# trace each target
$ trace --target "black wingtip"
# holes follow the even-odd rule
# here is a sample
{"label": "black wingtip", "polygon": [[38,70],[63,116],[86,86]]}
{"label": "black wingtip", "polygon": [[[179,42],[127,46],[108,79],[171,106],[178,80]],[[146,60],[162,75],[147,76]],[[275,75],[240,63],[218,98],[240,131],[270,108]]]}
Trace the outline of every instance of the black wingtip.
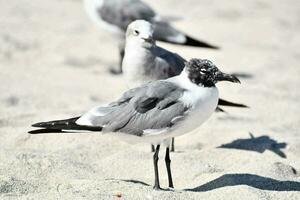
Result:
{"label": "black wingtip", "polygon": [[232,107],[247,108],[251,108],[248,106],[243,104],[231,102],[220,98],[218,104],[220,106],[228,106]]}
{"label": "black wingtip", "polygon": [[64,132],[62,130],[58,129],[38,129],[34,130],[28,131],[29,134],[37,134],[52,133],[59,133]]}
{"label": "black wingtip", "polygon": [[57,120],[45,122],[41,122],[33,124],[32,123],[32,127],[36,127],[41,129],[31,131],[27,132],[31,134],[52,133],[63,132],[67,131],[68,132],[76,130],[79,131],[94,131],[99,132],[97,131],[102,131],[102,127],[100,126],[94,126],[80,125],[76,124],[76,121],[80,118],[78,117],[73,117],[75,118],[71,118],[62,120]]}
{"label": "black wingtip", "polygon": [[196,47],[208,48],[210,49],[219,50],[220,48],[220,47],[213,45],[203,41],[197,40],[187,35],[186,36],[186,43],[185,41],[184,45]]}
{"label": "black wingtip", "polygon": [[217,107],[215,111],[218,112],[228,113],[226,111],[218,106]]}
{"label": "black wingtip", "polygon": [[74,128],[74,126],[78,126],[75,121],[79,119],[79,117],[73,117],[75,118],[71,118],[62,120],[56,120],[44,122],[41,122],[35,123],[31,125],[32,127],[43,128],[59,130],[64,129]]}
{"label": "black wingtip", "polygon": [[39,122],[34,124],[30,125],[33,127],[43,127],[44,122],[43,124],[43,122]]}

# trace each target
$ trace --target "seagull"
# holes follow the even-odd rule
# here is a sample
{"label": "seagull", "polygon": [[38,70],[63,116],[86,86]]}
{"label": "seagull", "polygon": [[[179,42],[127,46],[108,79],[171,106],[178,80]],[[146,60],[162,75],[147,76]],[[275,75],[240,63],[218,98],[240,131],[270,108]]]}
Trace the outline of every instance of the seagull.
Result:
{"label": "seagull", "polygon": [[[129,88],[137,87],[141,85],[150,81],[157,80],[166,79],[175,76],[179,75],[183,70],[187,61],[179,55],[156,45],[156,41],[153,34],[154,32],[154,26],[150,22],[143,20],[136,20],[129,25],[126,32],[126,38],[125,53],[122,65],[126,82]],[[226,100],[220,99],[219,101],[219,105],[224,106],[247,107],[246,105],[234,103]]]}
{"label": "seagull", "polygon": [[93,131],[111,134],[115,134],[128,141],[141,142],[156,144],[155,152],[153,157],[155,180],[153,188],[157,190],[161,189],[159,180],[158,163],[158,156],[161,144],[166,146],[166,150],[165,161],[167,170],[169,187],[174,188],[171,171],[169,149],[170,139],[174,137],[182,135],[195,129],[207,120],[215,110],[218,104],[219,97],[217,88],[215,84],[220,81],[229,81],[235,83],[240,83],[239,79],[233,75],[227,74],[220,71],[211,61],[204,59],[191,59],[185,66],[181,74],[165,80],[152,81],[141,86],[127,91],[117,100],[105,106],[100,106],[92,109],[81,116],[68,119],[36,123],[31,126],[41,128],[28,132],[32,134],[69,131]]}
{"label": "seagull", "polygon": [[89,16],[99,27],[112,33],[120,38],[119,46],[120,60],[119,67],[120,67],[119,71],[111,71],[114,73],[122,73],[121,65],[124,54],[124,45],[125,33],[128,25],[132,22],[139,19],[143,19],[151,22],[154,26],[154,37],[156,40],[163,41],[169,43],[180,45],[199,47],[214,49],[218,49],[218,47],[202,41],[197,40],[178,30],[171,26],[169,22],[171,20],[167,20],[163,17],[155,13],[155,12],[149,5],[144,2],[140,0],[84,0],[84,6]]}
{"label": "seagull", "polygon": [[[130,23],[127,28],[126,35],[125,55],[122,64],[123,71],[126,82],[129,88],[136,87],[150,81],[156,80],[165,79],[178,75],[182,72],[187,61],[179,55],[175,53],[169,51],[156,45],[154,34],[155,30],[153,24],[147,21],[143,20],[137,20]],[[218,104],[220,106],[247,107],[246,105],[231,102],[220,98]],[[172,140],[172,145],[171,150],[174,151],[174,140]],[[224,111],[222,108],[218,107],[217,111]],[[152,151],[154,151],[154,147],[152,145]]]}

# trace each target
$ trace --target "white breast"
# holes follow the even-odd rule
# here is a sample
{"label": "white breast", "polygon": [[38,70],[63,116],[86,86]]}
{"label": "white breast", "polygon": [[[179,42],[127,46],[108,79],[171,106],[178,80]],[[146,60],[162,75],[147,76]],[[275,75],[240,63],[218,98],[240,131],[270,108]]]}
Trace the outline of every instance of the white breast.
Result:
{"label": "white breast", "polygon": [[186,118],[178,127],[173,127],[176,129],[174,134],[172,133],[173,136],[184,134],[193,130],[197,128],[210,117],[215,110],[217,106],[219,97],[218,89],[215,87],[205,87],[199,86],[189,81],[183,80],[185,79],[184,74],[180,74],[182,75],[172,78],[170,81],[180,85],[180,86],[186,90],[183,95],[179,100],[183,102],[187,107],[190,107],[189,112]]}
{"label": "white breast", "polygon": [[153,144],[161,144],[173,137],[179,136],[190,132],[196,129],[210,117],[215,110],[218,102],[218,91],[217,87],[207,88],[197,86],[197,91],[188,91],[182,96],[180,100],[184,102],[187,105],[191,106],[184,120],[181,121],[175,125],[171,128],[160,129],[150,130],[145,130],[147,131],[144,137],[134,137],[126,141],[135,142],[145,142]]}
{"label": "white breast", "polygon": [[[145,73],[145,65],[148,65],[154,63],[148,60],[152,60],[151,59],[149,54],[145,49],[141,48],[137,45],[133,47],[127,45],[125,49],[125,54],[123,60],[122,67],[124,75],[124,76],[129,87],[130,88],[137,87],[144,83],[148,82],[153,80],[149,74]],[[148,66],[146,67],[150,67],[152,66]]]}
{"label": "white breast", "polygon": [[166,81],[173,82],[181,87],[186,90],[183,95],[179,100],[183,102],[189,108],[186,115],[183,120],[178,120],[180,121],[170,128],[163,129],[159,129],[148,131],[144,137],[134,137],[139,139],[140,142],[148,142],[152,144],[160,144],[168,140],[173,137],[179,136],[190,132],[196,129],[210,117],[217,107],[219,96],[217,87],[205,87],[199,86],[189,81],[184,71],[180,76],[178,76],[165,80]]}

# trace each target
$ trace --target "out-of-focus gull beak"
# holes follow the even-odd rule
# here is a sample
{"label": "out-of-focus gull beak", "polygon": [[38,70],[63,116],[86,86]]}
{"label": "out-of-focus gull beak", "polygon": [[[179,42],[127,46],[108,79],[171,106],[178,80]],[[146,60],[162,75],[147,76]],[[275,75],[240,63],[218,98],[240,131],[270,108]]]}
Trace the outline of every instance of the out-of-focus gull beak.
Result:
{"label": "out-of-focus gull beak", "polygon": [[141,38],[147,42],[153,43],[154,41],[153,37],[149,35],[148,36],[144,35],[146,36],[141,36],[143,37]]}

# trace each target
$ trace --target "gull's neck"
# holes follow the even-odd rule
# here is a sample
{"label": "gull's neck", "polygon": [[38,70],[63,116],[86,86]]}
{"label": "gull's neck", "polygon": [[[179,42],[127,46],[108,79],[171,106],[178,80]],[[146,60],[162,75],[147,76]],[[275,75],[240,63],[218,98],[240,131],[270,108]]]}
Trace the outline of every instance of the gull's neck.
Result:
{"label": "gull's neck", "polygon": [[[188,73],[185,67],[179,76],[174,77],[174,81],[176,81],[182,85],[186,85],[186,87],[194,87],[196,86],[200,88],[216,88],[215,84],[213,83],[209,80],[204,79],[200,79],[201,77],[194,76],[190,76],[194,74],[188,74]],[[173,79],[172,77],[171,79]]]}
{"label": "gull's neck", "polygon": [[189,89],[193,90],[192,89],[204,88],[204,86],[200,84],[198,85],[194,83],[189,79],[188,74],[186,71],[186,69],[183,69],[183,70],[179,75],[168,79],[168,81],[175,83],[179,85],[184,88],[189,90]]}
{"label": "gull's neck", "polygon": [[126,42],[125,49],[125,53],[122,64],[122,67],[127,84],[131,87],[133,86],[137,86],[142,83],[147,82],[152,80],[151,76],[149,74],[149,70],[154,66],[150,65],[153,64],[155,58],[152,53],[151,50],[154,46],[150,47],[151,48],[146,48],[134,42]]}
{"label": "gull's neck", "polygon": [[194,83],[189,79],[188,74],[185,69],[181,74],[175,77],[165,80],[171,82],[175,84],[184,90],[184,92],[181,98],[179,99],[187,106],[189,106],[195,109],[200,109],[201,111],[207,113],[204,115],[210,115],[215,109],[216,108],[219,96],[218,95],[218,90],[215,86],[210,87],[206,87],[202,85],[198,85]]}
{"label": "gull's neck", "polygon": [[132,51],[151,51],[156,46],[155,43],[149,44],[151,43],[147,44],[147,47],[143,46],[143,44],[137,41],[130,41],[126,40],[125,45],[125,49],[127,49],[131,52]]}
{"label": "gull's neck", "polygon": [[129,67],[130,68],[136,68],[136,70],[139,70],[142,74],[144,69],[145,71],[147,67],[152,67],[147,65],[149,65],[149,63],[153,63],[153,61],[155,58],[151,51],[152,51],[152,48],[155,48],[155,44],[150,47],[143,47],[141,44],[133,42],[126,42],[125,49],[125,53],[124,57],[123,64],[125,68]]}

